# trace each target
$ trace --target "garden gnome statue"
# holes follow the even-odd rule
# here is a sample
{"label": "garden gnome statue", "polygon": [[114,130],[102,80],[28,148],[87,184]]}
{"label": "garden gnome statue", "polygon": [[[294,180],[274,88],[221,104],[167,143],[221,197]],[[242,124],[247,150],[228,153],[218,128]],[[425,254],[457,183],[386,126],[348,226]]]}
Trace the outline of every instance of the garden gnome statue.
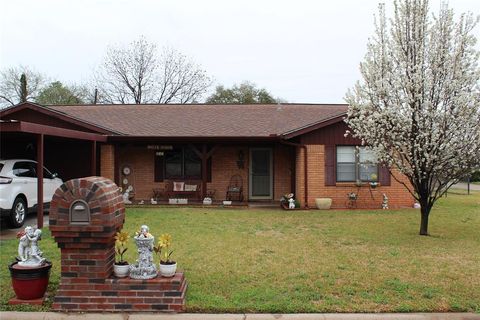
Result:
{"label": "garden gnome statue", "polygon": [[389,209],[388,204],[388,198],[386,194],[384,192],[383,194],[382,209]]}
{"label": "garden gnome statue", "polygon": [[35,229],[30,226],[26,226],[19,240],[18,253],[18,265],[28,267],[37,267],[42,265],[46,260],[46,259],[42,257],[42,253],[38,245],[38,241],[41,240],[41,235],[42,233],[40,229]]}
{"label": "garden gnome statue", "polygon": [[289,204],[289,209],[295,209],[295,200],[293,198],[289,198],[288,200]]}
{"label": "garden gnome statue", "polygon": [[135,279],[151,279],[157,277],[157,271],[155,266],[153,262],[153,251],[154,237],[149,233],[149,229],[147,225],[142,225],[140,231],[136,233],[135,240],[139,256],[137,260],[135,265],[130,265],[130,278]]}

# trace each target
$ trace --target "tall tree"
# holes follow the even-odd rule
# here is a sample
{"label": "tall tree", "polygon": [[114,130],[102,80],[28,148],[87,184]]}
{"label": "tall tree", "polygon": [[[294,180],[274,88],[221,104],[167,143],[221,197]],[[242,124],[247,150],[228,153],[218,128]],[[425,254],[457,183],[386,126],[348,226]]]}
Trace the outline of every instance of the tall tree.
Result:
{"label": "tall tree", "polygon": [[215,92],[208,98],[207,98],[206,102],[212,104],[250,104],[259,103],[264,104],[275,103],[280,102],[279,99],[275,99],[266,89],[262,88],[261,89],[257,88],[255,84],[247,81],[243,81],[240,85],[235,85],[231,88],[226,88],[223,86],[217,86]]}
{"label": "tall tree", "polygon": [[45,105],[53,105],[76,104],[83,104],[84,102],[75,91],[75,87],[70,88],[70,87],[64,85],[58,81],[53,82],[47,87],[40,92],[36,100],[37,103]]}
{"label": "tall tree", "polygon": [[24,66],[19,66],[5,69],[0,72],[0,107],[14,105],[26,101],[34,101],[38,94],[43,88],[47,78],[42,74]]}
{"label": "tall tree", "polygon": [[188,103],[193,102],[201,98],[211,84],[211,80],[203,69],[191,61],[184,55],[172,49],[164,49],[162,55],[158,55],[156,45],[148,42],[145,38],[141,38],[133,42],[127,47],[110,47],[107,51],[105,60],[96,75],[96,87],[98,87],[98,98],[101,103]]}
{"label": "tall tree", "polygon": [[27,101],[28,93],[27,86],[27,82],[25,73],[22,73],[20,79],[20,101],[21,103]]}
{"label": "tall tree", "polygon": [[346,122],[353,130],[352,134],[360,139],[374,150],[380,160],[396,168],[408,178],[409,182],[406,186],[421,206],[420,235],[428,235],[429,214],[436,200],[444,194],[451,185],[480,165],[480,85],[479,53],[475,48],[476,39],[472,32],[478,20],[470,14],[463,14],[455,22],[453,11],[446,6],[442,6],[437,16],[430,15],[427,0],[403,0],[394,2],[394,17],[388,22],[386,18],[384,6],[380,5],[379,16],[375,23],[375,35],[369,42],[366,56],[360,67],[363,80],[347,93],[346,99],[350,106]]}

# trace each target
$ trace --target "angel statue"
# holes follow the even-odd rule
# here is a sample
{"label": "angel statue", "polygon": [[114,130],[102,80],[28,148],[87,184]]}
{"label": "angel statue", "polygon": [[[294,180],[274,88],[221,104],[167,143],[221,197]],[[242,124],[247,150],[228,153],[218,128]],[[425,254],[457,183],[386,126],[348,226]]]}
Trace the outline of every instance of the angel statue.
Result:
{"label": "angel statue", "polygon": [[38,245],[38,241],[41,240],[41,236],[42,232],[40,229],[35,229],[31,226],[27,226],[21,234],[19,241],[18,252],[18,265],[23,266],[32,267],[36,267],[41,265],[47,260],[42,257],[43,254]]}

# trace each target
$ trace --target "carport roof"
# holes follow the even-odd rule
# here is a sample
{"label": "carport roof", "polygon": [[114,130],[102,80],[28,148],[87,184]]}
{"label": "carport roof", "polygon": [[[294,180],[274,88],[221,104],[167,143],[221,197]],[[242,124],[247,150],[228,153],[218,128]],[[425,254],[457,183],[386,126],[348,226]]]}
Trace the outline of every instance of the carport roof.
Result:
{"label": "carport roof", "polygon": [[14,120],[0,120],[0,132],[14,132],[36,134],[43,134],[43,135],[60,137],[84,140],[106,142],[107,140],[107,136],[93,133],[79,131],[62,128],[27,122]]}

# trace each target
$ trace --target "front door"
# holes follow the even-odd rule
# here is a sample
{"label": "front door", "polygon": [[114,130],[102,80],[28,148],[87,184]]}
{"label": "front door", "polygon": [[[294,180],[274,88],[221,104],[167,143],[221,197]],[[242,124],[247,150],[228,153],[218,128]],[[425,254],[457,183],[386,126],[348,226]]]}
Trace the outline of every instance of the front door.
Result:
{"label": "front door", "polygon": [[250,165],[249,194],[249,199],[273,199],[273,191],[272,184],[273,186],[272,165],[272,149],[268,148],[252,148],[250,151]]}

